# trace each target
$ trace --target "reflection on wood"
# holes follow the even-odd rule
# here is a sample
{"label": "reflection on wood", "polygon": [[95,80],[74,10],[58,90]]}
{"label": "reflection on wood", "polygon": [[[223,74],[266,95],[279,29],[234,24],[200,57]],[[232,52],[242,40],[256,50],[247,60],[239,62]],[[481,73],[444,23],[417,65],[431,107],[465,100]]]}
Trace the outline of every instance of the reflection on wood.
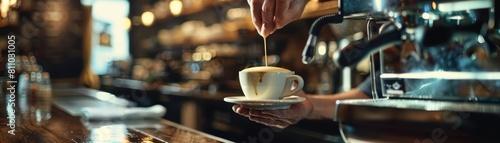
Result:
{"label": "reflection on wood", "polygon": [[[142,133],[148,134],[152,136],[158,137],[158,139],[164,140],[168,140],[168,142],[180,143],[193,142],[197,142],[210,143],[221,142],[205,136],[211,136],[209,135],[198,132],[196,134],[196,131],[188,128],[183,127],[174,123],[164,120],[163,119],[162,124],[169,124],[173,126],[163,126],[160,128],[150,128],[140,129]],[[204,135],[202,136],[198,135],[200,134]]]}
{"label": "reflection on wood", "polygon": [[[125,123],[117,123],[109,121],[103,121],[90,126],[88,122],[82,120],[77,116],[72,116],[55,106],[51,105],[51,119],[37,118],[37,109],[34,104],[28,105],[31,107],[21,107],[27,98],[18,97],[12,98],[10,96],[3,96],[0,100],[0,106],[2,110],[0,113],[0,143],[10,143],[21,142],[25,143],[36,142],[59,142],[63,143],[76,142],[164,142],[229,142],[229,141],[205,134],[165,120],[158,122],[150,121],[137,123],[132,123],[135,125],[129,125]],[[4,109],[15,109],[14,114],[10,114]],[[9,130],[14,130],[13,134],[9,134]],[[13,122],[12,129],[8,124]],[[12,103],[16,106],[8,106]],[[16,99],[12,102],[10,102],[11,99]],[[6,118],[10,116],[14,118]]]}

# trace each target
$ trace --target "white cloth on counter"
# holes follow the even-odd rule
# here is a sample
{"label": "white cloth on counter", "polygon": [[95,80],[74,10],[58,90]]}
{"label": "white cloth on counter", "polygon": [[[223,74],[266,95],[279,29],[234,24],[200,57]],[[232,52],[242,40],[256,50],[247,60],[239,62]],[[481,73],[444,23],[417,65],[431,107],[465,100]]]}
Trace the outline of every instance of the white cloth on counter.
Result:
{"label": "white cloth on counter", "polygon": [[88,120],[112,120],[116,119],[120,120],[135,119],[157,119],[161,118],[165,115],[167,110],[164,106],[160,105],[153,105],[155,106],[147,107],[133,107],[129,108],[125,107],[101,108],[97,107],[85,107],[81,109],[82,114],[82,118]]}

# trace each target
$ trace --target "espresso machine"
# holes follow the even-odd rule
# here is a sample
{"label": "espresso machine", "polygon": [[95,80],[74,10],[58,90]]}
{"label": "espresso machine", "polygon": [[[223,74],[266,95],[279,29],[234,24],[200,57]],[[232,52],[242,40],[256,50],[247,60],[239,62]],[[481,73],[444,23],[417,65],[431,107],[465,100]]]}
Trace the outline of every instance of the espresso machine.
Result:
{"label": "espresso machine", "polygon": [[500,142],[498,135],[500,128],[500,23],[498,3],[494,0],[339,0],[339,13],[323,16],[316,21],[312,27],[307,44],[303,53],[303,62],[307,64],[313,58],[314,48],[320,27],[327,24],[340,23],[347,19],[366,19],[368,40],[360,43],[353,43],[338,49],[331,57],[337,67],[352,66],[369,55],[371,62],[372,99],[345,100],[337,101],[334,120],[338,122],[343,139],[347,142],[423,142],[427,143],[460,142]]}

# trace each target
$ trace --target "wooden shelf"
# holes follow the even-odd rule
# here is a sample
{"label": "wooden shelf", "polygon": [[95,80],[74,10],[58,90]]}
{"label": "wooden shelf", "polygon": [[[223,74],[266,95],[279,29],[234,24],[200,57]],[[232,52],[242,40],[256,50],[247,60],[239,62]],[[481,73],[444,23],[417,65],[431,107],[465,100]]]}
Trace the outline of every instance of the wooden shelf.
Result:
{"label": "wooden shelf", "polygon": [[[221,27],[221,32],[211,33],[207,35],[206,30],[198,30],[198,32],[192,33],[182,33],[182,24],[178,27],[170,29],[167,29],[168,33],[163,36],[165,38],[158,38],[161,40],[160,45],[167,47],[182,45],[200,45],[214,43],[229,43],[242,40],[238,34],[237,29],[245,29],[257,36],[257,32],[256,32],[249,14],[243,18],[236,20],[228,20],[218,23]],[[307,3],[303,13],[300,19],[314,18],[333,13],[338,13],[338,1],[334,0],[327,1],[310,1]],[[217,5],[223,4],[223,2],[218,1],[213,0],[203,1],[203,4],[197,4],[200,5],[197,9],[191,9],[189,12],[185,11],[181,16],[186,16],[191,15],[202,12],[204,10],[212,6]],[[200,35],[206,38],[200,38],[199,39]],[[177,17],[168,17],[172,19]],[[224,2],[232,1],[233,0],[228,0]],[[205,28],[209,28],[208,24]]]}
{"label": "wooden shelf", "polygon": [[329,14],[337,13],[339,12],[338,1],[336,0],[332,0],[330,1],[310,1],[307,3],[303,13],[301,16],[301,19],[311,18],[318,17]]}
{"label": "wooden shelf", "polygon": [[[337,0],[333,0],[321,1],[316,0],[314,1],[310,1],[307,3],[303,13],[301,17],[301,19],[318,17],[321,16],[334,13],[338,13],[339,9]],[[170,19],[182,16],[190,15],[204,11],[204,10],[213,6],[226,4],[231,2],[235,0],[227,0],[223,1],[215,0],[208,0],[206,1],[193,1],[194,3],[183,8],[183,12],[179,15],[178,16],[174,16],[170,14],[169,15],[167,19]]]}
{"label": "wooden shelf", "polygon": [[160,5],[167,7],[166,11],[167,12],[157,11],[163,14],[159,20],[166,20],[173,19],[185,16],[187,16],[199,13],[204,11],[215,6],[219,6],[227,4],[236,1],[234,0],[183,0],[182,10],[180,14],[178,15],[174,15],[170,12],[170,8],[167,8],[170,1],[165,1],[157,2],[157,4],[161,3]]}

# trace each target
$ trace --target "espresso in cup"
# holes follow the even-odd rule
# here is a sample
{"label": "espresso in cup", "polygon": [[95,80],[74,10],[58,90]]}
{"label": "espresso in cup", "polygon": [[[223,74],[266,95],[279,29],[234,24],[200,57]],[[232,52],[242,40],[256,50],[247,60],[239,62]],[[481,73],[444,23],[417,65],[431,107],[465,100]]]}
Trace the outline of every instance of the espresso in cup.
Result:
{"label": "espresso in cup", "polygon": [[[255,67],[247,68],[239,72],[239,79],[241,88],[247,99],[264,99],[273,100],[280,99],[284,97],[292,95],[296,93],[301,90],[304,84],[302,77],[294,74],[294,72],[287,69],[277,67],[265,66]],[[292,89],[293,83],[296,82],[297,86]]]}

